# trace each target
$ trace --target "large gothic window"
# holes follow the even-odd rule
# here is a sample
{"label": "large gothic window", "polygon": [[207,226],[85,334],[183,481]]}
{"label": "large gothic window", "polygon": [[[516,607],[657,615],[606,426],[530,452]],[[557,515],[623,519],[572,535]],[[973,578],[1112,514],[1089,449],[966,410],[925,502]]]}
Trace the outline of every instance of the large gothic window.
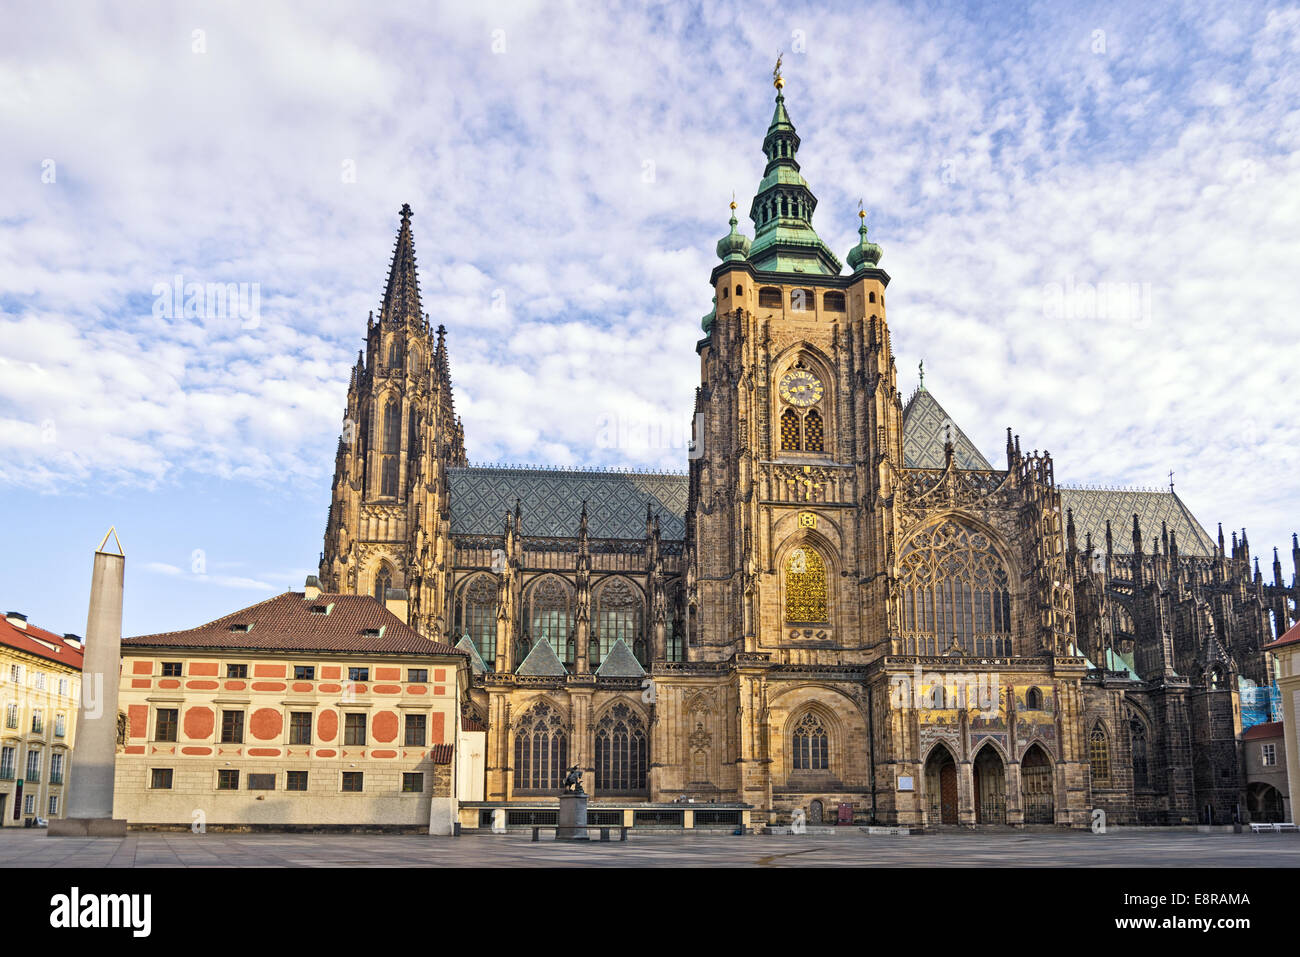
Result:
{"label": "large gothic window", "polygon": [[547,702],[543,701],[534,706],[518,723],[515,738],[513,782],[515,790],[557,790],[568,761],[567,730],[561,717]]}
{"label": "large gothic window", "polygon": [[395,453],[400,451],[401,427],[401,410],[400,405],[395,399],[391,399],[386,403],[384,418],[384,445],[382,449],[386,452]]}
{"label": "large gothic window", "polygon": [[635,649],[642,635],[643,605],[640,593],[623,578],[615,578],[600,588],[596,598],[597,660],[590,661],[593,669],[607,656],[615,641],[622,638],[629,649]]}
{"label": "large gothic window", "polygon": [[386,600],[387,592],[392,586],[392,572],[387,564],[382,564],[375,576],[374,585],[374,597],[382,603]]}
{"label": "large gothic window", "polygon": [[829,739],[822,720],[815,712],[809,711],[796,725],[792,737],[792,760],[791,767],[793,771],[829,771]]}
{"label": "large gothic window", "polygon": [[828,610],[828,592],[825,562],[817,550],[809,545],[802,545],[792,549],[786,558],[785,567],[785,618],[787,622],[802,623],[824,623],[829,621]]}
{"label": "large gothic window", "polygon": [[529,598],[529,635],[534,642],[544,640],[550,644],[557,657],[567,665],[572,665],[574,660],[573,648],[570,639],[570,601],[568,589],[560,579],[554,576],[546,576],[532,588]]}
{"label": "large gothic window", "polygon": [[642,719],[627,705],[621,702],[614,705],[597,724],[595,735],[595,785],[597,792],[609,792],[624,793],[645,791],[647,786],[648,740]]}
{"label": "large gothic window", "polygon": [[396,496],[398,489],[398,460],[396,456],[382,456],[380,496]]}
{"label": "large gothic window", "polygon": [[1147,730],[1145,722],[1130,710],[1129,715],[1131,752],[1132,760],[1133,782],[1135,788],[1149,788],[1148,753],[1148,741]]}
{"label": "large gothic window", "polygon": [[955,643],[964,653],[980,655],[1011,655],[1010,577],[987,535],[948,519],[916,536],[905,546],[901,559],[901,622],[905,653],[935,655],[943,653]]}
{"label": "large gothic window", "polygon": [[1097,726],[1090,732],[1089,752],[1091,776],[1093,785],[1097,787],[1109,787],[1111,782],[1109,744],[1107,735],[1101,727]]}
{"label": "large gothic window", "polygon": [[497,590],[490,576],[479,574],[462,591],[456,606],[456,634],[468,636],[489,669],[493,667],[496,649],[496,610]]}

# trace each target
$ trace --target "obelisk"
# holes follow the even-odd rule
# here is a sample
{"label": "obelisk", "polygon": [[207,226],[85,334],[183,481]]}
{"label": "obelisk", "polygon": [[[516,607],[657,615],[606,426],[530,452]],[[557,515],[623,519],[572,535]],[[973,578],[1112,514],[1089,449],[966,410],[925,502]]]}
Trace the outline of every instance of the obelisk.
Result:
{"label": "obelisk", "polygon": [[[48,833],[53,836],[86,836],[125,837],[126,820],[113,818],[121,635],[125,557],[114,528],[110,528],[94,555],[91,590],[84,649],[81,696],[66,806],[66,818],[49,820]],[[116,545],[117,552],[105,551],[110,536]]]}

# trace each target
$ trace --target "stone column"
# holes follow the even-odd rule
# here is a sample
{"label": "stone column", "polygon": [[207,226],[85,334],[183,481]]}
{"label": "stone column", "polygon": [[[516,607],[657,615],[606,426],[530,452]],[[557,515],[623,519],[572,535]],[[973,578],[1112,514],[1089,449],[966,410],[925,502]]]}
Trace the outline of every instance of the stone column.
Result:
{"label": "stone column", "polygon": [[[94,556],[83,665],[81,702],[79,706],[75,754],[76,772],[69,782],[66,818],[49,821],[49,836],[90,836],[125,837],[127,821],[113,817],[123,592],[125,557],[112,527]],[[103,551],[112,535],[118,552]]]}

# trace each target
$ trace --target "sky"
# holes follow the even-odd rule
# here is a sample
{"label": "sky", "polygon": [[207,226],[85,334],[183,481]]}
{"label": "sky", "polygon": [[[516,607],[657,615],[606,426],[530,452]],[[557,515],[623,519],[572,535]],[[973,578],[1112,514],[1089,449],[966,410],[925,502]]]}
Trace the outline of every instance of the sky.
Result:
{"label": "sky", "polygon": [[[194,626],[302,583],[318,562],[350,367],[382,295],[402,203],[410,203],[425,311],[446,328],[456,400],[471,462],[682,469],[699,364],[694,350],[733,190],[743,218],[763,170],[761,142],[773,109],[772,64],[783,51],[786,104],[800,134],[802,171],[819,201],[813,225],[841,259],[855,242],[859,199],[891,280],[889,318],[904,400],[924,358],[927,387],[996,466],[1011,425],[1026,448],[1051,451],[1060,483],[1156,488],[1170,482],[1208,530],[1245,528],[1266,569],[1277,544],[1290,579],[1290,533],[1300,527],[1296,263],[1300,264],[1300,6],[1232,2],[1175,4],[681,3],[46,3],[5,2],[0,36],[0,509],[8,547],[0,554],[0,604],[55,632],[84,633],[92,551],[115,524],[128,559],[123,632],[139,634]],[[170,290],[190,284],[235,284],[236,295],[191,311]]]}

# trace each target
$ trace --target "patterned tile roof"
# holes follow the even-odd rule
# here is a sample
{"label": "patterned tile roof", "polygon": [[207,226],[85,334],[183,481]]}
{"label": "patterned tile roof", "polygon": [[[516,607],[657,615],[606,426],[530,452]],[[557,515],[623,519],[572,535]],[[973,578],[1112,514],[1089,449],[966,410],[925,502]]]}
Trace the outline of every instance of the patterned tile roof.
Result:
{"label": "patterned tile roof", "polygon": [[1072,510],[1079,547],[1083,547],[1086,533],[1091,532],[1094,548],[1102,552],[1105,547],[1105,526],[1108,518],[1111,524],[1113,545],[1116,554],[1132,554],[1132,515],[1138,514],[1145,549],[1149,554],[1151,539],[1160,535],[1162,522],[1176,535],[1180,555],[1211,556],[1216,548],[1210,537],[1176,494],[1169,491],[1127,489],[1094,489],[1059,486],[1063,507]]}
{"label": "patterned tile roof", "polygon": [[533,537],[577,537],[583,500],[588,504],[588,534],[593,538],[644,539],[646,504],[660,519],[660,534],[666,540],[684,539],[688,476],[668,473],[654,473],[470,466],[448,470],[452,532],[456,534],[502,534],[506,512],[512,512],[518,499],[521,503],[522,532]]}
{"label": "patterned tile roof", "polygon": [[555,677],[567,675],[567,670],[557,657],[549,642],[544,640],[538,640],[517,668],[516,674],[527,676],[540,676]]}
{"label": "patterned tile roof", "polygon": [[954,459],[959,469],[991,470],[992,466],[951,418],[929,390],[922,388],[915,391],[903,410],[903,440],[904,466],[910,468],[945,468],[945,436],[949,428],[954,446]]}
{"label": "patterned tile roof", "polygon": [[[453,647],[425,639],[369,595],[322,594],[308,601],[302,592],[286,592],[192,629],[122,639],[122,648],[187,648],[277,651],[368,652],[389,654],[460,655]],[[314,612],[317,607],[329,609],[327,613]],[[381,634],[367,633],[383,629]]]}
{"label": "patterned tile roof", "polygon": [[642,677],[645,672],[623,639],[619,638],[615,642],[597,670],[597,677]]}

